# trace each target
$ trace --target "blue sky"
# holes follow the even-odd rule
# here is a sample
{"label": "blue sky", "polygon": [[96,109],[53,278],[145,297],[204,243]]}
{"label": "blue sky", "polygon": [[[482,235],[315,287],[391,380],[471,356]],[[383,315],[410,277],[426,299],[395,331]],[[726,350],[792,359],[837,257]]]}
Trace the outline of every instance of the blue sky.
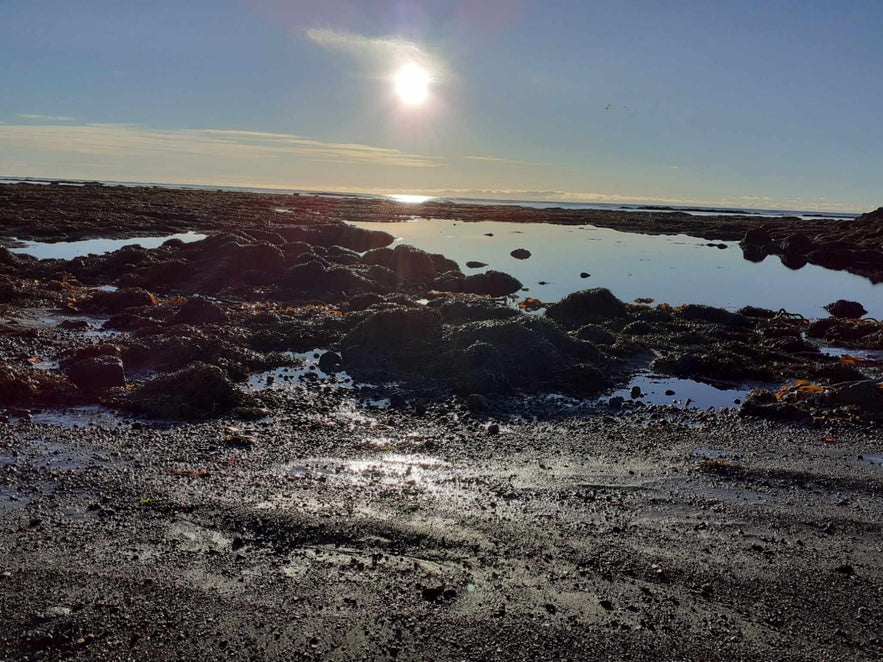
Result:
{"label": "blue sky", "polygon": [[[4,0],[0,12],[0,174],[534,199],[659,201],[769,207],[864,210],[883,205],[883,51],[879,42],[883,1],[639,2],[492,0],[305,1],[231,0],[123,3],[116,1]],[[394,93],[394,73],[407,62],[417,62],[430,76],[428,100],[408,106]]]}

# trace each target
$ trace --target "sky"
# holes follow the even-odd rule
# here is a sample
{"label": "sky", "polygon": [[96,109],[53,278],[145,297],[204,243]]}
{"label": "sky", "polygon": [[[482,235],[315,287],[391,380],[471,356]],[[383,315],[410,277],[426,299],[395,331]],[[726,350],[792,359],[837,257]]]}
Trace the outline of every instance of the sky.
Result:
{"label": "sky", "polygon": [[[862,212],[883,205],[883,51],[880,45],[883,5],[879,0],[748,0],[727,2],[635,0],[209,0],[120,2],[116,0],[0,0],[0,176],[23,176],[579,202],[646,202]],[[426,99],[417,104],[397,92],[397,73],[408,65],[423,71]]]}

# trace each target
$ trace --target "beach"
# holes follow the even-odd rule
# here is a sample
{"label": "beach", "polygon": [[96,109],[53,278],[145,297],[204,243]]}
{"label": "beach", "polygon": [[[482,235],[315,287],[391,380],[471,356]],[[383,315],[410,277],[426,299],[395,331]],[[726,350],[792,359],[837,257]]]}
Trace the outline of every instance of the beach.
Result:
{"label": "beach", "polygon": [[[639,210],[563,209],[429,201],[416,206],[382,199],[140,187],[11,184],[0,187],[0,406],[0,610],[0,657],[7,659],[453,659],[873,659],[883,654],[880,621],[883,448],[879,440],[882,333],[875,284],[883,279],[880,209],[851,220]],[[615,260],[556,265],[542,253],[545,243],[576,241],[570,234],[528,234],[546,226],[603,242],[604,251],[642,240],[658,262],[696,263],[694,277],[678,288],[649,291],[667,272],[653,271],[631,291]],[[825,278],[868,294],[824,310]],[[89,245],[76,255],[65,253],[72,241],[158,239],[149,246]],[[772,296],[750,279],[770,267],[769,278],[794,278]],[[34,241],[60,247],[60,258],[39,260],[27,254]],[[400,231],[405,226],[444,230],[448,245]],[[699,264],[729,264],[718,291]],[[789,309],[788,292],[802,285],[819,295]],[[751,281],[738,300],[724,296]]]}

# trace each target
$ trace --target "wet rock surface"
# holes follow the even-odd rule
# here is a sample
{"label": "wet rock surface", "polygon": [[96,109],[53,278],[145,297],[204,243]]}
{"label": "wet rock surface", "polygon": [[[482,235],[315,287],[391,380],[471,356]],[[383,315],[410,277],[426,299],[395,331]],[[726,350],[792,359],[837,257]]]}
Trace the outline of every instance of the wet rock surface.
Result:
{"label": "wet rock surface", "polygon": [[[587,289],[555,303],[536,302],[528,315],[513,305],[521,283],[499,271],[465,277],[452,260],[393,243],[392,234],[350,229],[337,218],[398,218],[404,209],[383,201],[96,187],[51,192],[18,186],[1,188],[0,219],[9,235],[49,238],[143,235],[146,231],[211,230],[207,239],[69,260],[37,260],[0,251],[0,574],[0,659],[138,659],[166,651],[171,659],[592,659],[875,658],[883,649],[877,627],[883,578],[878,560],[883,489],[879,446],[883,329],[876,320],[834,316],[812,321],[780,311],[622,302],[606,289]],[[737,411],[649,405],[630,377],[652,365],[655,372],[727,388],[756,386]],[[826,245],[813,223],[738,220],[708,226],[724,240],[766,226],[756,245],[798,255]],[[434,203],[435,212],[486,221],[497,210]],[[685,220],[648,215],[637,225],[644,231],[683,229]],[[584,216],[549,210],[545,220],[586,222]],[[535,218],[518,208],[506,220]],[[52,213],[32,213],[51,199]]]}

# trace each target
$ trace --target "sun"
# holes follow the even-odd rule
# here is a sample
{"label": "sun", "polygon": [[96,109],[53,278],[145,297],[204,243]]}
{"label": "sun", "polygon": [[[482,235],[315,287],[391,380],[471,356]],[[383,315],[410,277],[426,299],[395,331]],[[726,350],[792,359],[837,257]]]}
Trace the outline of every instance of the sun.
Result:
{"label": "sun", "polygon": [[409,105],[420,105],[427,99],[430,80],[428,73],[416,64],[411,63],[403,66],[396,74],[394,78],[395,90],[402,102]]}

